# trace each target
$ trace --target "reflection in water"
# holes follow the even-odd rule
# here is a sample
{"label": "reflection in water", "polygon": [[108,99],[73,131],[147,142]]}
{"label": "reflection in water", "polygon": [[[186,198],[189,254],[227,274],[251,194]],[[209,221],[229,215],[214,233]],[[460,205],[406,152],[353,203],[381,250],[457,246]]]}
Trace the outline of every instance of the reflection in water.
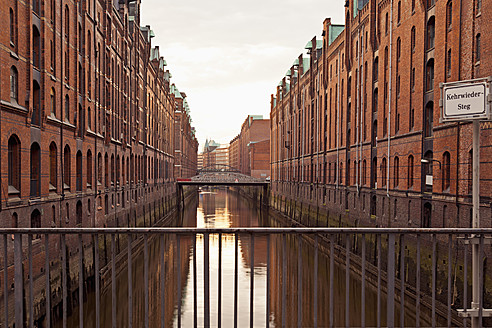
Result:
{"label": "reflection in water", "polygon": [[[285,326],[296,326],[298,321],[298,290],[302,290],[301,303],[302,326],[313,326],[315,287],[317,292],[317,303],[318,327],[329,326],[329,258],[320,251],[318,257],[318,285],[314,287],[314,263],[315,253],[312,239],[306,239],[291,235],[285,236],[285,275],[283,274],[284,240],[282,235],[271,235],[270,240],[270,312],[268,316],[270,326],[282,326],[282,314],[285,313]],[[194,325],[195,292],[194,287],[193,236],[180,236],[178,249],[177,236],[164,236],[165,265],[161,266],[160,257],[161,244],[159,237],[149,238],[149,301],[150,327],[160,327],[162,302],[165,302],[165,326],[178,326],[178,299],[181,294],[181,327],[190,327]],[[198,197],[187,206],[180,218],[176,218],[172,225],[177,225],[216,228],[241,227],[280,226],[280,223],[234,192],[224,189],[200,192]],[[235,235],[222,235],[220,241],[217,233],[209,236],[210,262],[210,324],[215,327],[218,321],[219,285],[218,279],[219,245],[222,244],[221,316],[223,328],[233,326],[234,312]],[[254,327],[265,327],[267,318],[266,293],[267,262],[268,250],[266,236],[254,236]],[[238,327],[250,326],[250,319],[251,239],[249,235],[240,235],[238,239]],[[134,253],[132,264],[133,304],[133,327],[142,327],[145,318],[144,297],[144,262],[143,247],[139,247]],[[199,234],[196,238],[196,303],[198,326],[203,326],[204,319],[204,236]],[[345,325],[345,268],[334,266],[334,326]],[[117,276],[117,327],[128,327],[128,275],[125,267]],[[350,326],[360,326],[361,303],[361,285],[358,277],[352,275],[349,283],[350,307]],[[377,326],[377,294],[366,286],[365,314],[367,326]],[[111,285],[101,293],[101,327],[111,326]],[[88,328],[95,326],[94,293],[90,293],[84,306],[85,324]],[[386,325],[386,300],[381,298],[381,324]],[[69,327],[78,325],[78,308],[69,319]],[[164,270],[165,282],[164,298],[161,294],[161,270]],[[301,266],[297,267],[300,246]],[[406,318],[405,324],[411,326],[415,324]]]}

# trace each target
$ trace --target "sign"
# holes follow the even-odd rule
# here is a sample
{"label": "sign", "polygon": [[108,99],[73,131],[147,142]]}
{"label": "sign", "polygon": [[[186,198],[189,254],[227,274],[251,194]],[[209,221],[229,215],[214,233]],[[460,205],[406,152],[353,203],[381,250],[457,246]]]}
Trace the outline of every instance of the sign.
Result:
{"label": "sign", "polygon": [[441,102],[442,110],[442,122],[451,121],[482,120],[490,120],[489,92],[489,83],[487,82],[464,83],[460,82],[454,82],[450,83],[442,84]]}

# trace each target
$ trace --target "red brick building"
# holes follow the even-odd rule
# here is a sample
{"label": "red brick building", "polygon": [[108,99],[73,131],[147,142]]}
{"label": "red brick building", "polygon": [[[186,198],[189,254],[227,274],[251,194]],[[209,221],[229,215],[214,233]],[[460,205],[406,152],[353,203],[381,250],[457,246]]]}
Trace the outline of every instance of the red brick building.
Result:
{"label": "red brick building", "polygon": [[232,159],[231,166],[238,169],[241,173],[258,178],[264,179],[270,176],[270,167],[269,163],[270,151],[269,147],[270,141],[270,119],[265,119],[260,115],[249,115],[242,124],[240,134],[231,141],[229,147],[230,151],[229,158]]}
{"label": "red brick building", "polygon": [[[334,25],[329,18],[323,22],[322,38],[313,38],[306,46],[307,53],[301,54],[281,81],[271,102],[271,151],[272,187],[276,200],[301,199],[307,203],[318,204],[333,216],[347,213],[348,223],[385,226],[466,227],[471,224],[471,123],[440,123],[440,83],[492,76],[491,35],[483,32],[491,25],[492,9],[478,0],[466,1],[410,1],[348,0],[345,9],[345,25]],[[481,123],[481,226],[491,226],[491,148],[490,123]]]}

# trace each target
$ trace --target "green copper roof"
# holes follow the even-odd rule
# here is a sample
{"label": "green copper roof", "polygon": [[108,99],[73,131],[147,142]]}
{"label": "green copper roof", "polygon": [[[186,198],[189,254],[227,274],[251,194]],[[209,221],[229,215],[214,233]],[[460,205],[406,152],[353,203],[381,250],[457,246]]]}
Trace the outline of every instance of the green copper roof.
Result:
{"label": "green copper roof", "polygon": [[336,38],[344,31],[344,25],[330,25],[329,28],[328,33],[328,37],[329,45],[331,45]]}
{"label": "green copper roof", "polygon": [[316,43],[316,48],[318,49],[322,49],[323,47],[323,41],[321,40],[317,40]]}
{"label": "green copper roof", "polygon": [[312,40],[309,40],[304,49],[308,50],[312,49]]}
{"label": "green copper roof", "polygon": [[285,76],[289,76],[290,78],[291,74],[291,70],[289,68],[289,71],[288,69],[285,75]]}
{"label": "green copper roof", "polygon": [[299,58],[295,58],[297,59],[293,62],[292,66],[293,66],[299,65]]}

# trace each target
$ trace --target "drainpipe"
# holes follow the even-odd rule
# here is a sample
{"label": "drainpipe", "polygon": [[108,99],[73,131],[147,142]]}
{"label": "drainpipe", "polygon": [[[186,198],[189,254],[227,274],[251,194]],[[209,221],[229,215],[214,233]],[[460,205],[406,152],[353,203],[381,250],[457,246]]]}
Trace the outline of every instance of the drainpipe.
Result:
{"label": "drainpipe", "polygon": [[[339,189],[339,169],[340,171],[339,162],[339,157],[340,129],[340,78],[340,74],[338,74],[338,78],[337,99],[337,160],[336,169],[337,173],[336,180],[336,188]],[[338,67],[340,67],[340,50],[338,50]]]}
{"label": "drainpipe", "polygon": [[[61,84],[60,97],[61,101],[60,112],[60,153],[61,173],[62,171],[61,178],[61,197],[59,203],[59,217],[60,229],[62,226],[62,218],[61,214],[62,200],[64,200],[64,158],[63,136],[64,106],[65,104],[63,95],[64,83],[64,73],[65,69],[64,64],[63,44],[64,42],[63,37],[64,33],[63,28],[60,34],[60,50],[61,54],[60,69],[60,73],[62,83]],[[61,0],[60,5],[60,11],[61,15],[60,22],[60,26],[62,26],[64,12],[63,7],[63,3]]]}
{"label": "drainpipe", "polygon": [[301,153],[302,159],[302,182],[304,182],[304,171],[305,169],[304,164],[305,144],[305,115],[304,111],[305,101],[304,93],[303,92],[302,99],[302,105],[301,112],[302,110],[301,119],[303,120],[302,129],[302,155]]}
{"label": "drainpipe", "polygon": [[[359,86],[360,80],[360,60],[362,43],[360,43],[357,52],[358,52],[357,57],[357,69],[358,73],[356,77],[357,79],[357,91],[356,89],[357,100],[356,109],[357,107],[356,116],[356,139],[357,137],[356,144],[356,163],[354,168],[356,171],[356,175],[355,179],[357,192],[359,192],[359,169],[358,165],[359,157],[359,146],[360,138],[359,140],[360,120],[360,90]],[[357,35],[357,40],[360,41],[360,26]],[[349,92],[347,89],[347,93]]]}
{"label": "drainpipe", "polygon": [[[363,142],[364,118],[365,114],[364,109],[364,100],[363,96],[364,90],[364,70],[363,72],[364,66],[364,51],[361,50],[361,55],[362,66],[359,67],[360,78],[359,82],[361,86],[360,97],[360,101],[361,107],[360,105],[361,117],[360,137],[359,160],[358,166],[359,172],[359,192],[360,192],[362,181],[361,163]],[[363,33],[360,41],[361,49],[364,42],[364,35]],[[364,25],[362,25],[362,29],[364,32]]]}
{"label": "drainpipe", "polygon": [[390,139],[391,131],[391,110],[392,88],[392,45],[393,15],[393,1],[391,1],[390,12],[390,33],[389,56],[389,70],[388,74],[389,78],[388,93],[389,91],[388,108],[388,136],[387,141],[388,139],[387,154],[388,159],[387,162],[387,169],[386,194],[389,199],[389,193],[390,171],[390,147],[391,137]]}

